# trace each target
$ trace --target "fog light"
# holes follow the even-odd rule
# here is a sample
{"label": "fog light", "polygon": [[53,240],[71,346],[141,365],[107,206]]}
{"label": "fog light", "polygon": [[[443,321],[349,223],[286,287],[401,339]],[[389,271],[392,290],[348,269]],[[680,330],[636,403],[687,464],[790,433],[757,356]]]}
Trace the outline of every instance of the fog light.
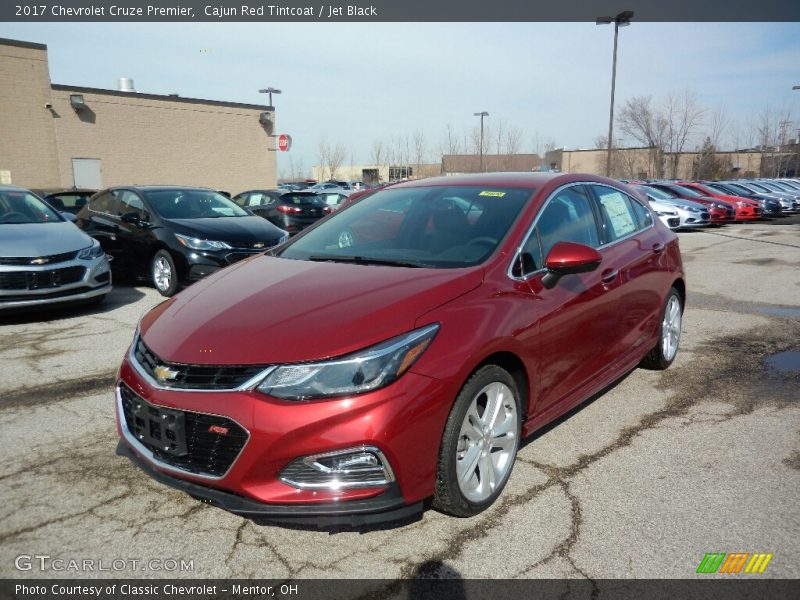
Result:
{"label": "fog light", "polygon": [[303,489],[330,489],[359,488],[384,486],[394,481],[394,476],[387,460],[379,449],[369,446],[353,448],[299,458],[293,461],[281,471],[279,479],[291,486]]}

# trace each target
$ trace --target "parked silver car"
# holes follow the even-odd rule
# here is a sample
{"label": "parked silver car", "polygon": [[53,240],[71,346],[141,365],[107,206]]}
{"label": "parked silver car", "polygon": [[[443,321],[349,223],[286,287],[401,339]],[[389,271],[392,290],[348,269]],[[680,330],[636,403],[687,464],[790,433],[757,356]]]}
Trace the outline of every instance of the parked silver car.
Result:
{"label": "parked silver car", "polygon": [[0,186],[0,310],[66,302],[87,301],[100,302],[112,289],[109,261],[99,244],[30,191],[13,186]]}
{"label": "parked silver car", "polygon": [[703,227],[710,225],[710,218],[708,210],[706,206],[702,204],[674,197],[660,189],[644,185],[638,187],[642,192],[646,194],[652,206],[653,201],[670,206],[676,211],[680,221],[678,228],[682,229],[686,228]]}

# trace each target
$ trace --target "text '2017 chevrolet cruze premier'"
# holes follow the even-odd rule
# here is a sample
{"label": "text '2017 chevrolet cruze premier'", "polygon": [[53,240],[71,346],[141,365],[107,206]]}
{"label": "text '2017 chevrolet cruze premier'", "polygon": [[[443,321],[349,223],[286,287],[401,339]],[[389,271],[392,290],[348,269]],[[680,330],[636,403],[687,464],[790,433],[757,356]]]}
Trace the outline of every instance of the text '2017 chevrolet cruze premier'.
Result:
{"label": "text '2017 chevrolet cruze premier'", "polygon": [[355,527],[414,517],[430,497],[437,509],[456,516],[474,515],[494,503],[510,476],[520,440],[638,366],[666,369],[677,353],[685,294],[684,274],[677,239],[635,194],[618,182],[588,175],[532,174],[487,174],[407,182],[362,198],[264,256],[248,259],[218,272],[151,310],[143,317],[119,372],[116,393],[120,453],[129,457],[154,478],[225,509],[260,521]]}

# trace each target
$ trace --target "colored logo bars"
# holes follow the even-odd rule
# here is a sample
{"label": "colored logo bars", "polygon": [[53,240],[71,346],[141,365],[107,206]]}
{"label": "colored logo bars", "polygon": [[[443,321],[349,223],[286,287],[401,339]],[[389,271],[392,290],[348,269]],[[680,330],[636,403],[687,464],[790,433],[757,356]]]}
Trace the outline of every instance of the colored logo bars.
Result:
{"label": "colored logo bars", "polygon": [[706,553],[696,570],[697,573],[710,574],[714,573],[735,574],[744,573],[759,574],[763,573],[773,556],[773,553],[741,553]]}

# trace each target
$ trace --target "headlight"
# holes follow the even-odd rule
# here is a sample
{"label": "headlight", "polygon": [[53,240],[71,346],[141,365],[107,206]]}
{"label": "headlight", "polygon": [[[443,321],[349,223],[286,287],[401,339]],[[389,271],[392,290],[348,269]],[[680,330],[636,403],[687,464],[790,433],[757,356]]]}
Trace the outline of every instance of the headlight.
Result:
{"label": "headlight", "polygon": [[88,247],[81,250],[78,254],[78,258],[84,260],[89,260],[96,259],[102,256],[104,252],[100,244],[97,240],[92,240],[92,245]]}
{"label": "headlight", "polygon": [[356,353],[331,361],[280,366],[270,373],[257,388],[260,392],[279,398],[294,400],[301,400],[359,394],[389,385],[409,369],[427,348],[439,329],[439,324],[433,324],[394,338]]}
{"label": "headlight", "polygon": [[225,242],[221,241],[203,240],[205,239],[193,238],[175,233],[174,235],[180,244],[186,247],[196,250],[208,250],[231,249],[232,247]]}

